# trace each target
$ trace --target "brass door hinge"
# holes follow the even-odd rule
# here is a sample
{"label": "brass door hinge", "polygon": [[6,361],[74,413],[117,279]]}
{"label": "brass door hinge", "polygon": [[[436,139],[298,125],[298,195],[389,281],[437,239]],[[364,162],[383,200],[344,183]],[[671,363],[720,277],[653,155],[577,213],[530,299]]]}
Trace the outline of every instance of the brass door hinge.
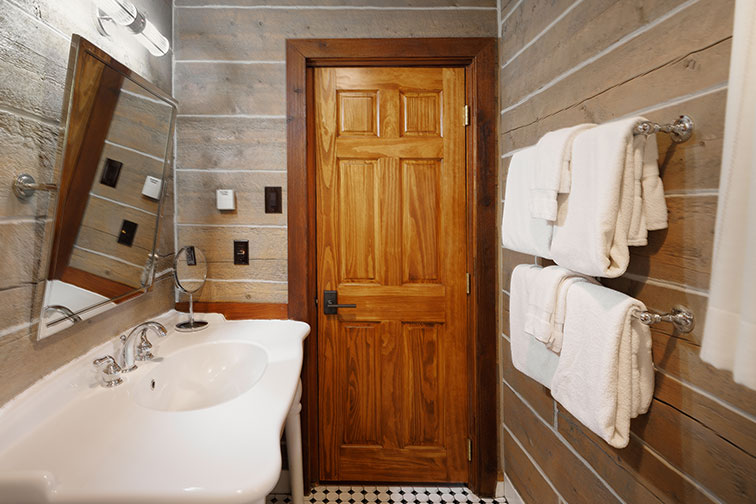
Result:
{"label": "brass door hinge", "polygon": [[469,107],[470,106],[466,105],[464,107],[464,126],[468,126],[470,123],[470,114]]}
{"label": "brass door hinge", "polygon": [[470,273],[466,273],[466,293],[469,295],[471,292],[471,277]]}
{"label": "brass door hinge", "polygon": [[468,452],[467,457],[468,462],[471,462],[472,460],[472,442],[470,438],[468,438],[467,441]]}

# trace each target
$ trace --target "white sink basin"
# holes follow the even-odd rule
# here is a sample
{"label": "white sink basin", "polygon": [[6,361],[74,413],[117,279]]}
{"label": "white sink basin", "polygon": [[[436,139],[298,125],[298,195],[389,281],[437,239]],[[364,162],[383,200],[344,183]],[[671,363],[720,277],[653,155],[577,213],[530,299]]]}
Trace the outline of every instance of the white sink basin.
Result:
{"label": "white sink basin", "polygon": [[307,323],[269,320],[227,321],[220,314],[202,314],[211,326],[198,333],[178,333],[171,329],[180,317],[175,311],[158,318],[170,331],[164,339],[150,334],[156,361],[138,363],[138,369],[123,375],[124,383],[113,388],[103,388],[97,381],[92,359],[113,353],[121,345],[114,334],[113,339],[52,373],[0,409],[0,504],[66,503],[71,504],[98,503],[121,504],[144,503],[261,504],[279,479],[281,464],[280,435],[296,393],[302,361],[302,342],[309,332]]}
{"label": "white sink basin", "polygon": [[143,407],[163,411],[186,411],[211,407],[233,399],[247,392],[257,383],[264,373],[268,360],[267,354],[263,348],[255,344],[240,342],[216,342],[197,345],[176,352],[170,355],[158,366],[151,369],[131,391],[133,400]]}

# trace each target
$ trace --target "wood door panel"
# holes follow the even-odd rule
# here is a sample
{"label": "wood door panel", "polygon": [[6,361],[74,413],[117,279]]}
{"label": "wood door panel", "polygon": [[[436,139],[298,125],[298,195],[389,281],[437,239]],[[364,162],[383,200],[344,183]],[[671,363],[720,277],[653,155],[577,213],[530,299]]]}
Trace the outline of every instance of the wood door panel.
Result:
{"label": "wood door panel", "polygon": [[314,75],[318,241],[318,290],[337,290],[339,304],[356,303],[356,308],[340,309],[336,315],[319,314],[320,459],[322,480],[463,482],[467,477],[466,443],[467,431],[467,351],[465,273],[466,245],[465,181],[463,109],[464,71],[459,69],[425,68],[317,68]]}

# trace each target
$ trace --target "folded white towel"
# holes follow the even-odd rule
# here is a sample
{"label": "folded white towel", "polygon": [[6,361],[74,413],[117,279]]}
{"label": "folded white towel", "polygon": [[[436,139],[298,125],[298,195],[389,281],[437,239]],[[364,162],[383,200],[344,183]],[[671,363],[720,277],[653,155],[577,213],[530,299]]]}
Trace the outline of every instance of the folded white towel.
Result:
{"label": "folded white towel", "polygon": [[525,331],[543,344],[550,350],[558,354],[561,350],[567,293],[571,285],[577,282],[598,282],[594,279],[559,266],[549,266],[540,270],[529,290],[529,304],[525,324]]}
{"label": "folded white towel", "polygon": [[575,137],[579,132],[594,127],[596,124],[581,124],[576,126],[561,129],[547,133],[539,140],[536,146],[536,153],[535,176],[531,190],[531,216],[552,221],[556,220],[557,214],[557,193],[570,193],[570,162],[572,154],[572,143]]}
{"label": "folded white towel", "polygon": [[506,248],[527,254],[550,258],[550,247],[553,227],[551,222],[531,217],[530,210],[531,188],[534,181],[536,149],[534,145],[514,153],[509,166],[507,178],[501,231],[502,245]]}
{"label": "folded white towel", "polygon": [[581,282],[573,285],[568,292],[563,344],[557,368],[551,383],[552,396],[580,421],[612,446],[622,448],[628,444],[630,419],[646,412],[652,400],[654,381],[650,329],[631,315],[637,310],[645,310],[644,304],[622,293],[588,282]]}
{"label": "folded white towel", "polygon": [[643,117],[636,117],[601,125],[581,132],[574,138],[571,166],[572,180],[569,199],[560,206],[551,244],[551,255],[557,264],[591,276],[616,277],[624,274],[629,263],[629,245],[643,245],[647,243],[647,230],[666,227],[666,208],[663,196],[663,190],[656,163],[656,142],[641,135],[633,136],[632,129]]}
{"label": "folded white towel", "polygon": [[510,285],[510,342],[512,361],[515,368],[549,388],[559,360],[559,356],[547,348],[524,330],[529,301],[529,291],[542,268],[536,265],[522,264],[515,267],[512,273]]}

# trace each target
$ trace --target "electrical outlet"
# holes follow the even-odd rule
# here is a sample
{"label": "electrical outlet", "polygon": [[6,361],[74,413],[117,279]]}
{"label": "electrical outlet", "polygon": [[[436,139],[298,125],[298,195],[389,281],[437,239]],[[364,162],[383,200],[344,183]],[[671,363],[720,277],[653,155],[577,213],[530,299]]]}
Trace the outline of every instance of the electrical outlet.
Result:
{"label": "electrical outlet", "polygon": [[234,265],[249,265],[249,244],[248,240],[234,240]]}

